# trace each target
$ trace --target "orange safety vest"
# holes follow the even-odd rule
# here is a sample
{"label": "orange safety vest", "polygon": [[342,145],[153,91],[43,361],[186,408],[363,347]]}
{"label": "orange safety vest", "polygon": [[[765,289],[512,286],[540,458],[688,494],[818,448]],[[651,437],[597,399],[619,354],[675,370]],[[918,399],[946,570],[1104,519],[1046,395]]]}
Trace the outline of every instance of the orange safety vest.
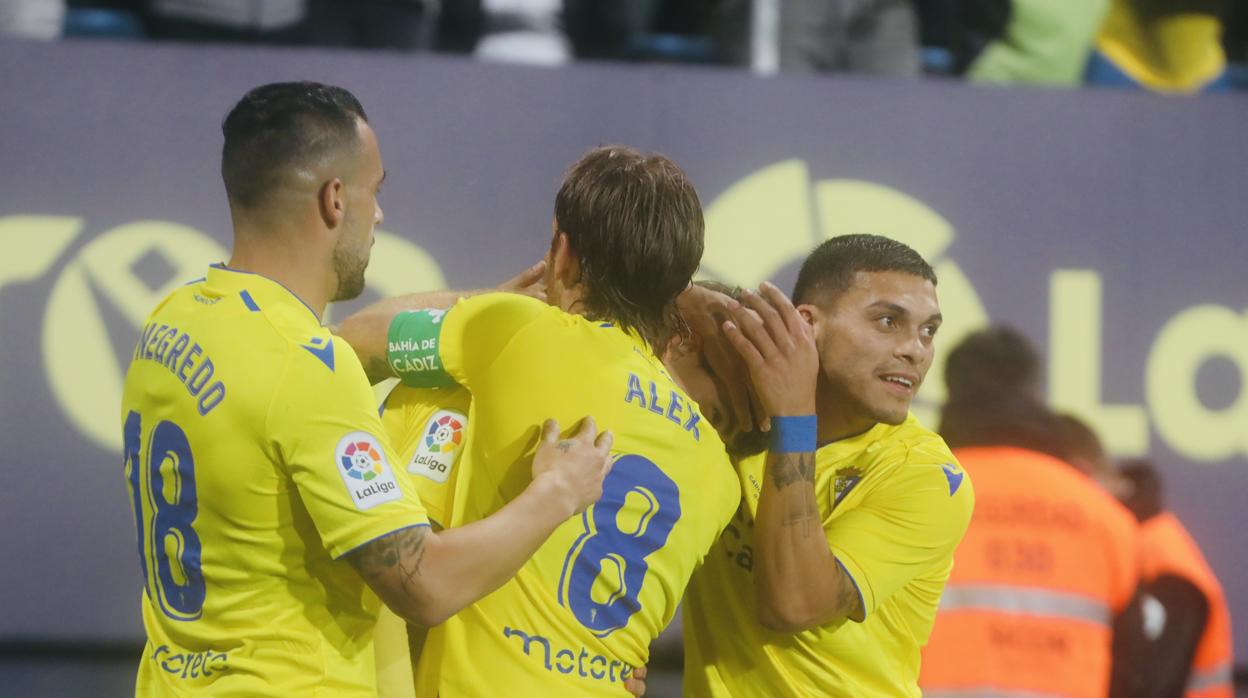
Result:
{"label": "orange safety vest", "polygon": [[1196,651],[1185,694],[1186,698],[1233,698],[1232,669],[1233,656],[1230,617],[1222,588],[1190,534],[1173,514],[1165,512],[1145,521],[1141,527],[1142,576],[1148,582],[1164,574],[1170,574],[1191,582],[1204,594],[1209,604],[1208,618]]}
{"label": "orange safety vest", "polygon": [[930,639],[923,651],[919,683],[926,698],[946,696],[1058,696],[1102,698],[1108,693],[1112,662],[1112,619],[1128,604],[1139,582],[1138,528],[1132,515],[1115,499],[1072,466],[1042,453],[1010,447],[973,447],[953,451],[976,485],[976,507],[968,530],[954,557],[954,566],[942,598]]}

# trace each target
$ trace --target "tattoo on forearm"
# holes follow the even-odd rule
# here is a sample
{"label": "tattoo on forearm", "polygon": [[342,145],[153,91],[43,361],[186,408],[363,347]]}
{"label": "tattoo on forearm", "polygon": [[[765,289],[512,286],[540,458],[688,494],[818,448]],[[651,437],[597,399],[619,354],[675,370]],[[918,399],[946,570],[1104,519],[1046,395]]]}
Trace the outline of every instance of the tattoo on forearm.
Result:
{"label": "tattoo on forearm", "polygon": [[785,453],[774,455],[774,461],[770,468],[774,484],[781,490],[791,484],[802,481],[813,483],[815,471],[813,453]]}
{"label": "tattoo on forearm", "polygon": [[405,591],[414,582],[414,578],[421,574],[420,568],[425,552],[424,544],[429,528],[424,526],[414,526],[397,531],[362,547],[348,557],[351,564],[365,579],[376,579],[392,570],[397,571]]}
{"label": "tattoo on forearm", "polygon": [[[819,512],[813,486],[814,480],[814,459],[812,453],[788,453],[774,455],[770,468],[773,482],[781,498],[783,510],[781,521],[782,526],[800,526],[800,536],[807,539],[821,529]],[[785,491],[788,486],[795,483],[805,483],[809,486],[795,488]]]}

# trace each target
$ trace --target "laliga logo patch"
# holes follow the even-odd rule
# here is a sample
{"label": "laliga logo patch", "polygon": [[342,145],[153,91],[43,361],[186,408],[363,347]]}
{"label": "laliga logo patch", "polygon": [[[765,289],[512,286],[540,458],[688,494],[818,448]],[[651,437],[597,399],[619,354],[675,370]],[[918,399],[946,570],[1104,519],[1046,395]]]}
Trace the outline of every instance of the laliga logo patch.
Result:
{"label": "laliga logo patch", "polygon": [[334,459],[347,490],[358,509],[365,510],[383,503],[399,499],[402,495],[392,472],[385,459],[384,452],[376,438],[369,433],[356,431],[344,436],[337,444]]}
{"label": "laliga logo patch", "polygon": [[461,451],[467,420],[464,414],[451,410],[439,410],[428,420],[423,436],[411,461],[408,466],[408,472],[426,477],[438,483],[446,482]]}

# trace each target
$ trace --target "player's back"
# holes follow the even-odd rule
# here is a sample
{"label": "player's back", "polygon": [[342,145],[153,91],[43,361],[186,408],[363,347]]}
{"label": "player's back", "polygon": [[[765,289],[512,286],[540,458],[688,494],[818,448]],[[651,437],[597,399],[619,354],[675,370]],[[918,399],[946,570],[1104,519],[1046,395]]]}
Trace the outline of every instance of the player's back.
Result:
{"label": "player's back", "polygon": [[608,323],[590,321],[524,297],[499,294],[465,300],[445,317],[441,351],[448,372],[472,390],[470,430],[453,508],[452,526],[485,518],[517,495],[529,481],[538,423],[553,416],[568,430],[584,415],[593,415],[601,429],[612,429],[617,458],[604,483],[604,497],[581,516],[565,521],[511,582],[433,631],[421,662],[418,692],[429,690],[436,675],[440,696],[623,694],[622,680],[648,659],[648,645],[670,621],[689,578],[737,507],[740,489],[717,434],[686,394],[676,385],[643,340]]}
{"label": "player's back", "polygon": [[[349,566],[333,560],[358,544],[395,528],[398,488],[378,442],[367,435],[339,442],[339,451],[352,446],[371,458],[366,469],[338,465],[334,442],[324,445],[325,432],[342,438],[358,416],[340,405],[370,405],[367,383],[352,351],[340,351],[315,314],[275,281],[214,266],[206,278],[175,291],[150,315],[126,376],[122,407],[127,477],[137,524],[138,550],[145,586],[142,610],[148,641],[139,670],[137,694],[328,695],[373,693],[372,639],[378,601]],[[341,429],[320,430],[307,413],[318,409],[341,421]],[[358,470],[377,491],[350,490],[349,474]]]}
{"label": "player's back", "polygon": [[1047,695],[1104,696],[1110,680],[1112,619],[1126,606],[1137,585],[1138,536],[1134,519],[1122,505],[1074,467],[1045,454],[1009,446],[959,448],[954,452],[976,483],[978,503],[972,522],[955,556],[955,563],[930,640],[924,651],[921,683],[925,692],[956,691],[984,685]]}

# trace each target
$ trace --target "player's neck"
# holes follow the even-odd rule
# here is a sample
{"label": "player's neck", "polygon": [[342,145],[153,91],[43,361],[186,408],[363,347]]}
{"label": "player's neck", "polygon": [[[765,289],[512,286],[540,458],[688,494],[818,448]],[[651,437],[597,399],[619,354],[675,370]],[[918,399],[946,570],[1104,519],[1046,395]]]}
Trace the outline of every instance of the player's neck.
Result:
{"label": "player's neck", "polygon": [[282,238],[275,236],[271,239],[258,239],[254,236],[236,236],[235,245],[228,264],[229,268],[258,274],[280,283],[295,295],[321,319],[330,300],[331,292],[324,280],[330,276],[330,262],[313,253],[311,246],[284,244]]}
{"label": "player's neck", "polygon": [[870,418],[852,412],[853,406],[832,392],[822,381],[816,392],[817,438],[818,444],[826,444],[852,437],[863,433],[875,426],[876,422]]}

